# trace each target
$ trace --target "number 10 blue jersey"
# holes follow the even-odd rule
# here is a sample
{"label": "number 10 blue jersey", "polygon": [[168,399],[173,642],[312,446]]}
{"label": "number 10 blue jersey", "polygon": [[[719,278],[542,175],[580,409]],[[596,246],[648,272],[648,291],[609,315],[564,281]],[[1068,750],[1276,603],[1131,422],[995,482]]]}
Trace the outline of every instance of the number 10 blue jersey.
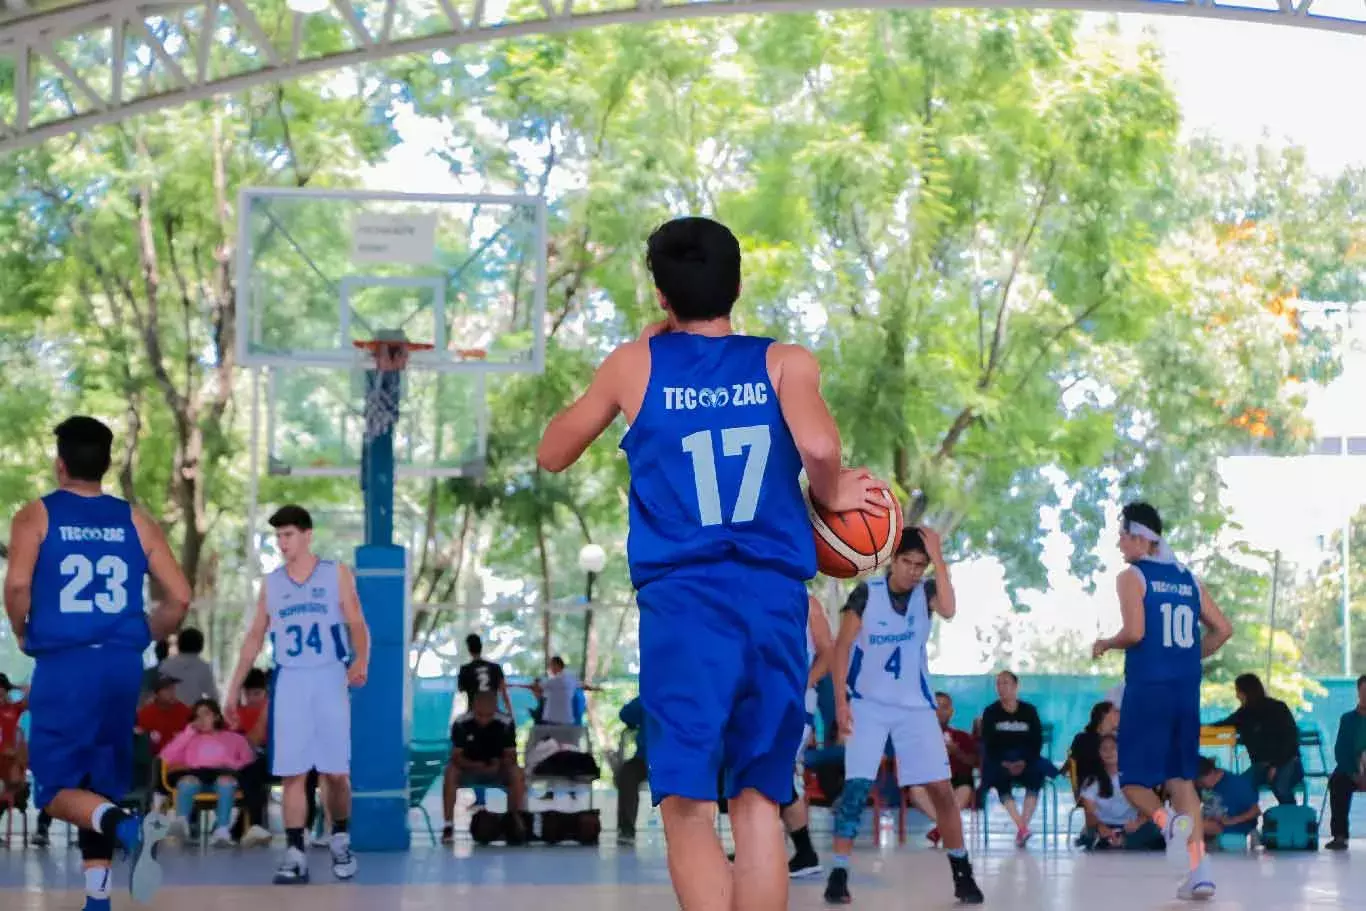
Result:
{"label": "number 10 blue jersey", "polygon": [[1145,579],[1144,601],[1145,629],[1143,640],[1126,651],[1125,678],[1129,681],[1198,681],[1202,673],[1200,616],[1201,598],[1198,583],[1191,572],[1179,564],[1142,559],[1133,565]]}
{"label": "number 10 blue jersey", "polygon": [[801,459],[783,417],[766,365],[771,339],[742,336],[709,337],[684,333],[669,333],[650,339],[651,370],[644,401],[622,444],[630,470],[628,557],[633,584],[638,588],[680,567],[727,563],[754,565],[803,581],[816,574],[813,536],[800,483]]}

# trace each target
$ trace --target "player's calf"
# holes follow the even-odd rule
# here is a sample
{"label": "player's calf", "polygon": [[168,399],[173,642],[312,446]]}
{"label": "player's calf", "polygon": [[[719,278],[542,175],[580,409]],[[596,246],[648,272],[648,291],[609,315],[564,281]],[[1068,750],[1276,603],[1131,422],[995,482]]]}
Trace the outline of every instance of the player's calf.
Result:
{"label": "player's calf", "polygon": [[970,860],[964,845],[961,817],[955,793],[949,781],[943,780],[925,786],[926,793],[933,806],[941,835],[947,851],[954,886],[955,898],[964,904],[982,904],[984,896],[975,880]]}
{"label": "player's calf", "polygon": [[668,796],[660,804],[668,851],[668,864],[672,882],[681,907],[685,911],[730,911],[734,887],[734,877],[715,829],[715,802]]}

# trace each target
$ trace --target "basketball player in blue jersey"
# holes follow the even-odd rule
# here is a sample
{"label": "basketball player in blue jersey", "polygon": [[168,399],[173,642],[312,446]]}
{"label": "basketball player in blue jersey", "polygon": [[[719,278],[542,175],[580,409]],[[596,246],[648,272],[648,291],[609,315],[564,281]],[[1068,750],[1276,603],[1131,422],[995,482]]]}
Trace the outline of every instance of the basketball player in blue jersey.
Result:
{"label": "basketball player in blue jersey", "polygon": [[[666,318],[608,355],[584,395],[551,422],[538,449],[538,464],[548,471],[566,470],[621,413],[631,426],[621,443],[630,467],[628,559],[640,609],[640,695],[645,709],[652,797],[662,808],[673,885],[684,911],[778,911],[787,907],[788,873],[778,807],[792,795],[793,758],[801,740],[808,666],[803,641],[809,606],[805,582],[815,574],[814,540],[798,476],[805,467],[813,499],[832,509],[885,512],[886,485],[863,471],[842,471],[840,435],[820,392],[817,360],[805,348],[732,333],[730,316],[742,284],[739,242],[725,226],[705,218],[681,218],[661,226],[649,238],[647,259]],[[717,781],[722,769],[737,853],[732,869],[714,828]]]}
{"label": "basketball player in blue jersey", "polygon": [[[928,678],[927,649],[935,613],[947,621],[956,615],[956,597],[938,533],[926,527],[904,529],[887,575],[856,586],[842,611],[833,665],[837,720],[846,744],[844,789],[835,808],[834,864],[824,895],[829,904],[849,904],[849,855],[889,738],[895,752],[899,787],[922,786],[933,805],[950,864],[955,896],[961,903],[980,904],[985,899],[975,880],[964,842],[961,817],[953,792],[948,756]],[[932,565],[934,577],[922,578]]]}
{"label": "basketball player in blue jersey", "polygon": [[[77,415],[57,426],[56,490],[21,509],[12,522],[4,605],[17,640],[35,662],[29,701],[31,716],[30,761],[35,780],[37,807],[76,827],[85,871],[87,911],[110,910],[110,869],[117,845],[131,858],[130,890],[137,901],[148,902],[162,880],[153,848],[167,833],[168,819],[156,813],[140,819],[115,805],[131,790],[134,772],[133,735],[143,676],[143,654],[153,640],[162,641],[181,625],[190,602],[190,588],[157,523],[125,501],[102,493],[101,481],[111,465],[112,431],[96,419]],[[144,585],[149,572],[160,588],[160,603],[149,615],[144,608]]]}
{"label": "basketball player in blue jersey", "polygon": [[354,879],[358,866],[349,841],[351,732],[349,687],[363,687],[368,675],[370,639],[351,570],[343,564],[319,558],[311,550],[313,522],[306,508],[286,504],[269,517],[284,563],[263,580],[254,617],[246,634],[225,701],[225,716],[234,724],[243,682],[269,636],[276,668],[270,711],[272,773],[282,779],[286,851],[273,879],[276,885],[302,885],[310,880],[304,841],[307,805],[306,784],[309,772],[316,769],[333,828],[329,843],[333,875],[340,880]]}
{"label": "basketball player in blue jersey", "polygon": [[[1155,507],[1138,501],[1123,507],[1119,549],[1129,566],[1118,576],[1117,586],[1122,618],[1121,632],[1096,643],[1092,652],[1097,659],[1114,648],[1126,651],[1118,751],[1120,784],[1128,801],[1160,826],[1173,853],[1187,849],[1190,870],[1176,893],[1180,899],[1208,899],[1216,890],[1205,860],[1200,798],[1194,782],[1199,773],[1200,691],[1203,659],[1215,653],[1232,635],[1232,627],[1202,584],[1180,563],[1162,537],[1163,523]],[[1153,790],[1165,785],[1174,813],[1164,808]]]}

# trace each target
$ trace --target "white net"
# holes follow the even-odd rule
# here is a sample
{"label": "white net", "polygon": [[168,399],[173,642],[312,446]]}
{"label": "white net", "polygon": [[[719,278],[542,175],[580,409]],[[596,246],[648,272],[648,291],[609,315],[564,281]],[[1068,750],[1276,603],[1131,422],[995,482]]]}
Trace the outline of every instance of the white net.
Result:
{"label": "white net", "polygon": [[410,348],[403,343],[383,344],[374,350],[376,369],[367,374],[365,402],[365,438],[368,442],[392,431],[399,418],[402,393],[402,373],[408,362]]}

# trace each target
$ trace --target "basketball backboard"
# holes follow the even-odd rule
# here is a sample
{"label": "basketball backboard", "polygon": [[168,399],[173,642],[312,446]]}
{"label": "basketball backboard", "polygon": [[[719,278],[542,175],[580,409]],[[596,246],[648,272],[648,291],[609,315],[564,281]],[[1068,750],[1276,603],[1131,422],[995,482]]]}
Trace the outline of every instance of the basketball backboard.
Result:
{"label": "basketball backboard", "polygon": [[240,193],[237,301],[239,362],[246,367],[364,367],[367,358],[352,343],[399,331],[410,341],[434,345],[433,350],[413,352],[408,372],[540,372],[544,361],[546,268],[545,207],[542,199],[526,196],[405,194],[363,191],[246,188]]}

